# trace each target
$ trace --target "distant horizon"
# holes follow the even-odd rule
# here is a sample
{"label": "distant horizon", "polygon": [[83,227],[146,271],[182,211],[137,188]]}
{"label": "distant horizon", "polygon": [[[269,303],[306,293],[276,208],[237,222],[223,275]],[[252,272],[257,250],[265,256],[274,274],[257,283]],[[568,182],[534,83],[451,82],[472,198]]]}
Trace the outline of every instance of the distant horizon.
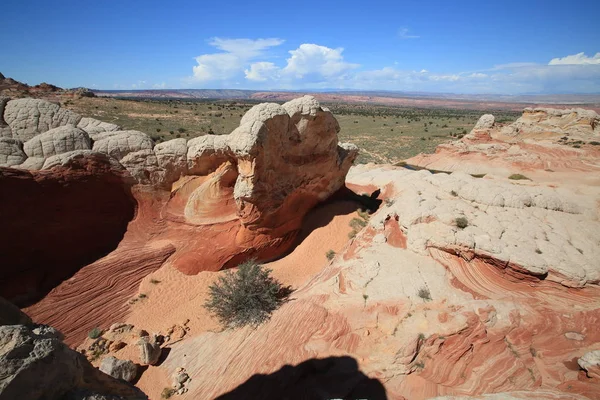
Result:
{"label": "distant horizon", "polygon": [[[189,91],[193,90],[218,91],[239,91],[260,92],[319,93],[341,93],[346,92],[379,93],[395,93],[414,94],[437,95],[482,96],[501,96],[508,97],[531,96],[550,96],[554,95],[559,96],[600,96],[600,92],[583,93],[567,92],[545,93],[524,93],[514,94],[492,93],[471,93],[449,92],[419,91],[396,90],[374,89],[348,89],[328,88],[320,89],[316,88],[294,89],[268,89],[262,88],[246,89],[229,87],[221,88],[196,88],[192,87],[188,88],[158,88],[136,89],[113,89],[91,88],[85,87],[95,92],[134,92],[157,91]],[[79,87],[77,87],[67,89],[74,89]]]}
{"label": "distant horizon", "polygon": [[257,0],[250,5],[234,0],[225,7],[217,3],[174,0],[168,3],[143,0],[90,2],[85,4],[85,13],[94,18],[81,18],[81,3],[74,0],[55,2],[33,0],[26,5],[13,1],[3,6],[4,33],[0,37],[3,56],[0,60],[0,71],[29,84],[46,81],[62,87],[84,87],[103,90],[204,89],[283,91],[349,90],[394,91],[451,94],[527,95],[600,94],[600,31],[597,27],[600,3],[583,0],[550,4],[540,0],[525,2],[515,0],[491,1],[466,0],[456,3],[434,0],[428,2],[375,0],[366,5],[358,1],[320,3],[311,8],[267,0]]}

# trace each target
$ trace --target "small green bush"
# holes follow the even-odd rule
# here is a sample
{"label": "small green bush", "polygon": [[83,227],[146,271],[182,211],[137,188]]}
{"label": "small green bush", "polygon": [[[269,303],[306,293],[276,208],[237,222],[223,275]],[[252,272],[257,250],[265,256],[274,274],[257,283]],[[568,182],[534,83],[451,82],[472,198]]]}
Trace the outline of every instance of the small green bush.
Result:
{"label": "small green bush", "polygon": [[418,292],[418,296],[422,299],[427,301],[432,300],[430,292],[428,288],[424,287],[421,287]]}
{"label": "small green bush", "polygon": [[103,331],[98,327],[96,327],[89,331],[88,336],[91,339],[96,339],[100,337],[102,335]]}
{"label": "small green bush", "polygon": [[468,220],[464,217],[459,217],[455,219],[456,226],[461,229],[463,229],[467,227],[468,225]]}
{"label": "small green bush", "polygon": [[509,176],[508,179],[515,180],[530,180],[529,178],[521,174],[513,174]]}
{"label": "small green bush", "polygon": [[455,191],[453,189],[450,193],[452,196],[457,197],[458,195],[459,194]]}
{"label": "small green bush", "polygon": [[225,327],[235,328],[248,325],[257,326],[269,319],[272,313],[284,303],[291,292],[291,287],[283,287],[281,283],[270,276],[271,270],[264,267],[253,260],[239,264],[238,270],[234,272],[228,271],[209,287],[209,298],[205,305],[206,309],[218,318]]}
{"label": "small green bush", "polygon": [[326,252],[326,258],[330,261],[335,257],[336,253],[332,250],[331,249]]}
{"label": "small green bush", "polygon": [[175,389],[166,387],[167,388],[164,388],[161,394],[161,398],[164,399],[168,399],[172,397],[176,392],[176,390]]}
{"label": "small green bush", "polygon": [[358,231],[365,227],[367,224],[367,223],[364,219],[358,218],[354,218],[350,221],[350,225],[354,230]]}

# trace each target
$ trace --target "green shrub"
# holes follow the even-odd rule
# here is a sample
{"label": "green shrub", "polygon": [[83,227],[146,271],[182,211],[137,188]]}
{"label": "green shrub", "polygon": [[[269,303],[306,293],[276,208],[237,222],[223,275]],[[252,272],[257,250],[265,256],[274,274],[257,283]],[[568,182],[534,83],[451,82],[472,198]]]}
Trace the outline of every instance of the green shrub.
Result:
{"label": "green shrub", "polygon": [[265,268],[254,260],[250,260],[239,265],[238,270],[234,272],[228,271],[209,287],[209,299],[204,306],[226,327],[234,328],[248,325],[257,326],[269,319],[271,314],[284,303],[291,292],[290,287],[283,287],[281,283],[270,276],[271,270]]}
{"label": "green shrub", "polygon": [[326,254],[327,259],[330,261],[335,257],[336,253],[332,250],[331,249],[327,251]]}
{"label": "green shrub", "polygon": [[91,339],[96,339],[100,337],[102,335],[103,331],[98,327],[96,327],[89,331],[88,336]]}
{"label": "green shrub", "polygon": [[427,301],[432,300],[430,292],[428,288],[424,287],[421,287],[418,292],[418,296],[422,299]]}
{"label": "green shrub", "polygon": [[464,217],[459,217],[455,219],[456,226],[461,229],[463,229],[467,227],[468,225],[468,220]]}
{"label": "green shrub", "polygon": [[167,388],[164,388],[161,394],[161,398],[164,399],[168,399],[172,397],[176,392],[176,390],[175,389],[166,387]]}
{"label": "green shrub", "polygon": [[521,174],[513,174],[509,176],[508,179],[515,180],[530,180],[529,178]]}
{"label": "green shrub", "polygon": [[367,224],[367,222],[363,219],[354,217],[350,222],[350,226],[355,230],[358,231],[365,227]]}

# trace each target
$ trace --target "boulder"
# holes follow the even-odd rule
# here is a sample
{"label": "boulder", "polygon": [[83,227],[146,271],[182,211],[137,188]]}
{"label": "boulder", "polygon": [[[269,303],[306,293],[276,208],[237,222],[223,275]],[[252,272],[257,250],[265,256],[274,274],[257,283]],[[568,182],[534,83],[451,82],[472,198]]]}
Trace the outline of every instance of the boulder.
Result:
{"label": "boulder", "polygon": [[26,160],[27,156],[23,150],[23,143],[19,140],[0,136],[0,166],[7,167],[22,164]]}
{"label": "boulder", "polygon": [[112,132],[121,130],[121,127],[118,125],[98,120],[94,118],[87,117],[83,117],[78,124],[77,127],[86,131],[91,138],[95,141],[97,135],[104,132]]}
{"label": "boulder", "polygon": [[32,323],[31,319],[28,315],[24,313],[16,306],[2,297],[0,297],[0,326],[7,325],[31,325]]}
{"label": "boulder", "polygon": [[106,356],[102,361],[100,366],[100,370],[105,373],[117,379],[120,379],[129,382],[133,381],[137,377],[138,369],[136,364],[129,360],[120,360],[112,356]]}
{"label": "boulder", "polygon": [[142,337],[138,342],[140,353],[140,361],[142,365],[153,365],[157,363],[160,358],[162,352],[162,348],[157,344],[155,340],[151,339],[148,337]]}
{"label": "boulder", "polygon": [[175,181],[188,172],[187,157],[188,148],[186,139],[180,138],[156,144],[154,148],[154,152],[156,156],[158,167],[162,172],[162,185],[169,186]]}
{"label": "boulder", "polygon": [[147,397],[136,388],[124,382],[116,380],[95,369],[81,354],[71,349],[61,341],[60,334],[55,329],[45,326],[30,327],[23,325],[6,325],[0,327],[0,400],[25,399],[31,400],[98,399],[143,399]]}
{"label": "boulder", "polygon": [[0,96],[0,138],[6,137],[8,138],[12,138],[12,132],[9,126],[4,119],[4,110],[7,103],[10,99],[11,98]]}
{"label": "boulder", "polygon": [[492,128],[495,122],[495,119],[493,115],[489,114],[485,114],[481,116],[473,129],[476,130],[488,129]]}
{"label": "boulder", "polygon": [[120,161],[124,157],[130,153],[142,150],[152,150],[154,145],[152,139],[147,135],[145,133],[133,130],[128,130],[126,131],[119,131],[105,132],[97,136],[92,148],[94,151],[104,153]]}
{"label": "boulder", "polygon": [[579,358],[577,362],[580,367],[585,370],[588,377],[593,378],[600,379],[600,350],[591,351],[586,353],[580,358]]}
{"label": "boulder", "polygon": [[4,379],[0,380],[0,399],[18,399],[22,398],[35,399],[57,399],[73,388],[79,385],[83,379],[83,370],[82,365],[84,358],[76,352],[70,349],[59,340],[53,337],[39,336],[23,325],[12,325],[10,326],[0,326],[0,376]]}
{"label": "boulder", "polygon": [[56,104],[41,99],[23,98],[9,101],[6,105],[4,112],[4,118],[11,129],[13,138],[25,141],[29,140],[38,134],[43,133],[51,129],[70,124],[76,126],[81,119],[81,116]]}
{"label": "boulder", "polygon": [[84,131],[71,125],[67,125],[52,129],[36,136],[24,143],[23,148],[28,157],[48,158],[55,155],[78,150],[87,150],[91,149],[91,142],[88,134]]}

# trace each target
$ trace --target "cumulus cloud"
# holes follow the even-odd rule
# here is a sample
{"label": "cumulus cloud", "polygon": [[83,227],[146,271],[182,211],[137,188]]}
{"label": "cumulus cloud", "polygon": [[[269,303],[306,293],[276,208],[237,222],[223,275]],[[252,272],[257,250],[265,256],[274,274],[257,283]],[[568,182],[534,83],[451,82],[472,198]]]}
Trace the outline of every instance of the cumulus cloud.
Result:
{"label": "cumulus cloud", "polygon": [[193,68],[194,74],[191,85],[200,81],[209,83],[214,87],[240,87],[266,89],[307,89],[330,88],[370,90],[390,90],[436,92],[521,94],[526,93],[600,93],[600,52],[591,58],[582,53],[552,59],[547,65],[528,62],[518,62],[496,65],[484,70],[460,72],[450,71],[430,71],[426,69],[400,69],[398,65],[367,69],[345,58],[343,48],[337,48],[311,43],[305,43],[292,50],[288,50],[289,56],[285,58],[270,49],[285,43],[280,39],[230,39],[214,38],[209,43],[222,52],[202,55],[196,58],[198,64]]}
{"label": "cumulus cloud", "polygon": [[561,58],[555,58],[550,61],[548,65],[589,65],[600,64],[600,52],[595,54],[595,56],[591,57],[587,57],[583,52],[573,55],[569,55],[565,57]]}
{"label": "cumulus cloud", "polygon": [[274,63],[268,62],[258,62],[250,65],[250,69],[247,69],[244,71],[246,79],[253,81],[259,82],[263,82],[272,79],[276,79],[279,74],[279,69]]}
{"label": "cumulus cloud", "polygon": [[314,44],[301,44],[297,49],[289,51],[291,57],[287,59],[287,65],[283,68],[282,73],[287,75],[291,75],[297,78],[302,78],[307,75],[312,74],[316,74],[326,78],[336,76],[359,66],[360,65],[345,62],[342,55],[343,48],[338,48],[334,49]]}
{"label": "cumulus cloud", "polygon": [[210,45],[224,52],[218,53],[206,54],[196,57],[197,65],[193,67],[193,78],[198,81],[212,81],[225,80],[234,78],[254,59],[262,55],[269,48],[281,45],[284,41],[276,38],[262,39],[236,39],[214,38],[209,41]]}

